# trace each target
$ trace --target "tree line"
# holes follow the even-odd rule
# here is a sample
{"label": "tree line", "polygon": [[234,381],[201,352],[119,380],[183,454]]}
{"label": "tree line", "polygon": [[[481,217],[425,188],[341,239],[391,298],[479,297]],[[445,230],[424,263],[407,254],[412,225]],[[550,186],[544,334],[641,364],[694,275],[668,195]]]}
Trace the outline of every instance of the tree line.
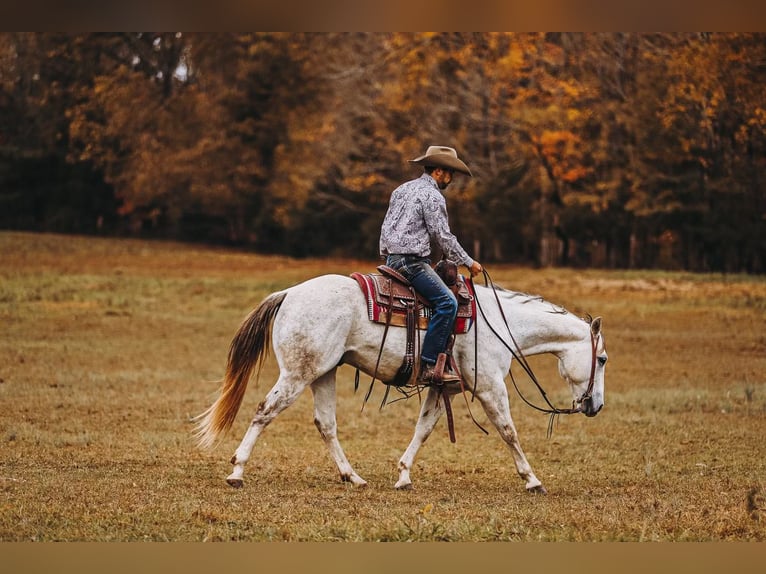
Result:
{"label": "tree line", "polygon": [[470,253],[484,262],[761,273],[766,270],[766,89],[766,35],[755,33],[121,33],[100,34],[4,33],[0,35],[0,228],[96,234],[135,235],[228,244],[287,255],[376,257],[379,228],[393,187],[420,172],[407,162],[433,144],[454,146],[475,175],[455,183],[447,193],[451,226]]}

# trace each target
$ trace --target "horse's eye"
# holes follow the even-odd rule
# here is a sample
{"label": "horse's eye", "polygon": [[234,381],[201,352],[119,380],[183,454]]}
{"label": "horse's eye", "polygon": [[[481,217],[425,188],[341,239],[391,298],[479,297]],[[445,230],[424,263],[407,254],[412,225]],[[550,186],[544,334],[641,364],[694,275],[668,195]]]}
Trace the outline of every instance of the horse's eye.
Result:
{"label": "horse's eye", "polygon": [[600,366],[604,366],[607,361],[607,357],[598,357],[598,362]]}

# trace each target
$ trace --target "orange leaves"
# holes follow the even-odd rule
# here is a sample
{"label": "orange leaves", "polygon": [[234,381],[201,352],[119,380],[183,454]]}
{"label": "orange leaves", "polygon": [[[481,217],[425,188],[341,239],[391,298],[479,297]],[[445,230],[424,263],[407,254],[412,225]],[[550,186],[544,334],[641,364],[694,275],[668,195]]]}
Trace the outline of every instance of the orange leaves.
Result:
{"label": "orange leaves", "polygon": [[568,183],[574,183],[590,175],[591,170],[582,164],[583,156],[583,149],[580,137],[571,131],[559,130],[543,130],[540,135],[532,135],[532,141],[545,163],[550,169],[551,175],[556,179]]}
{"label": "orange leaves", "polygon": [[[534,197],[539,217],[551,220],[566,208],[578,215],[613,209],[633,216],[680,211],[682,203],[711,197],[710,190],[730,189],[755,197],[742,213],[757,210],[766,137],[766,101],[763,88],[766,52],[762,34],[622,33],[386,33],[119,34],[62,36],[0,34],[0,119],[26,141],[52,146],[69,144],[69,159],[112,185],[127,211],[189,207],[240,231],[259,224],[262,238],[280,227],[298,229],[302,221],[343,221],[344,213],[361,213],[372,227],[387,194],[402,178],[418,173],[407,161],[432,142],[455,146],[477,175],[455,186],[452,198],[461,213],[477,212],[477,217],[454,217],[461,229],[480,237],[479,216],[491,215],[502,233],[508,219],[491,206]],[[531,226],[524,243],[535,243]],[[3,145],[14,137],[5,130]]]}
{"label": "orange leaves", "polygon": [[379,184],[385,183],[385,179],[378,173],[368,173],[370,174],[350,175],[342,180],[342,184],[348,189],[355,192],[363,192],[370,189]]}

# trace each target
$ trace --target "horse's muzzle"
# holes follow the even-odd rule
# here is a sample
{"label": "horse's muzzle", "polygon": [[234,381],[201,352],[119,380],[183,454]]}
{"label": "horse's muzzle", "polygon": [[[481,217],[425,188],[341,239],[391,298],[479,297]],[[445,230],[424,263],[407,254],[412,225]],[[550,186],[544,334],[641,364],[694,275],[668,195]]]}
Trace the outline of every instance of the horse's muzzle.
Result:
{"label": "horse's muzzle", "polygon": [[588,417],[593,417],[597,415],[603,407],[603,403],[596,406],[592,398],[587,398],[582,401],[581,406],[581,412]]}

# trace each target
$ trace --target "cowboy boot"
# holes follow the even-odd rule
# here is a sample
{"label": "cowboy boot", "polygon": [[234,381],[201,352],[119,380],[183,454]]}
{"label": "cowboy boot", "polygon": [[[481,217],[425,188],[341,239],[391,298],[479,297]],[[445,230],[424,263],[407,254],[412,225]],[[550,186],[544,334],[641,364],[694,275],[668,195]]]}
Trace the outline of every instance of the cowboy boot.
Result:
{"label": "cowboy boot", "polygon": [[423,363],[420,370],[417,381],[422,384],[428,385],[435,384],[446,384],[459,383],[462,379],[457,375],[447,370],[443,370],[440,376],[435,377],[436,365],[427,363]]}

